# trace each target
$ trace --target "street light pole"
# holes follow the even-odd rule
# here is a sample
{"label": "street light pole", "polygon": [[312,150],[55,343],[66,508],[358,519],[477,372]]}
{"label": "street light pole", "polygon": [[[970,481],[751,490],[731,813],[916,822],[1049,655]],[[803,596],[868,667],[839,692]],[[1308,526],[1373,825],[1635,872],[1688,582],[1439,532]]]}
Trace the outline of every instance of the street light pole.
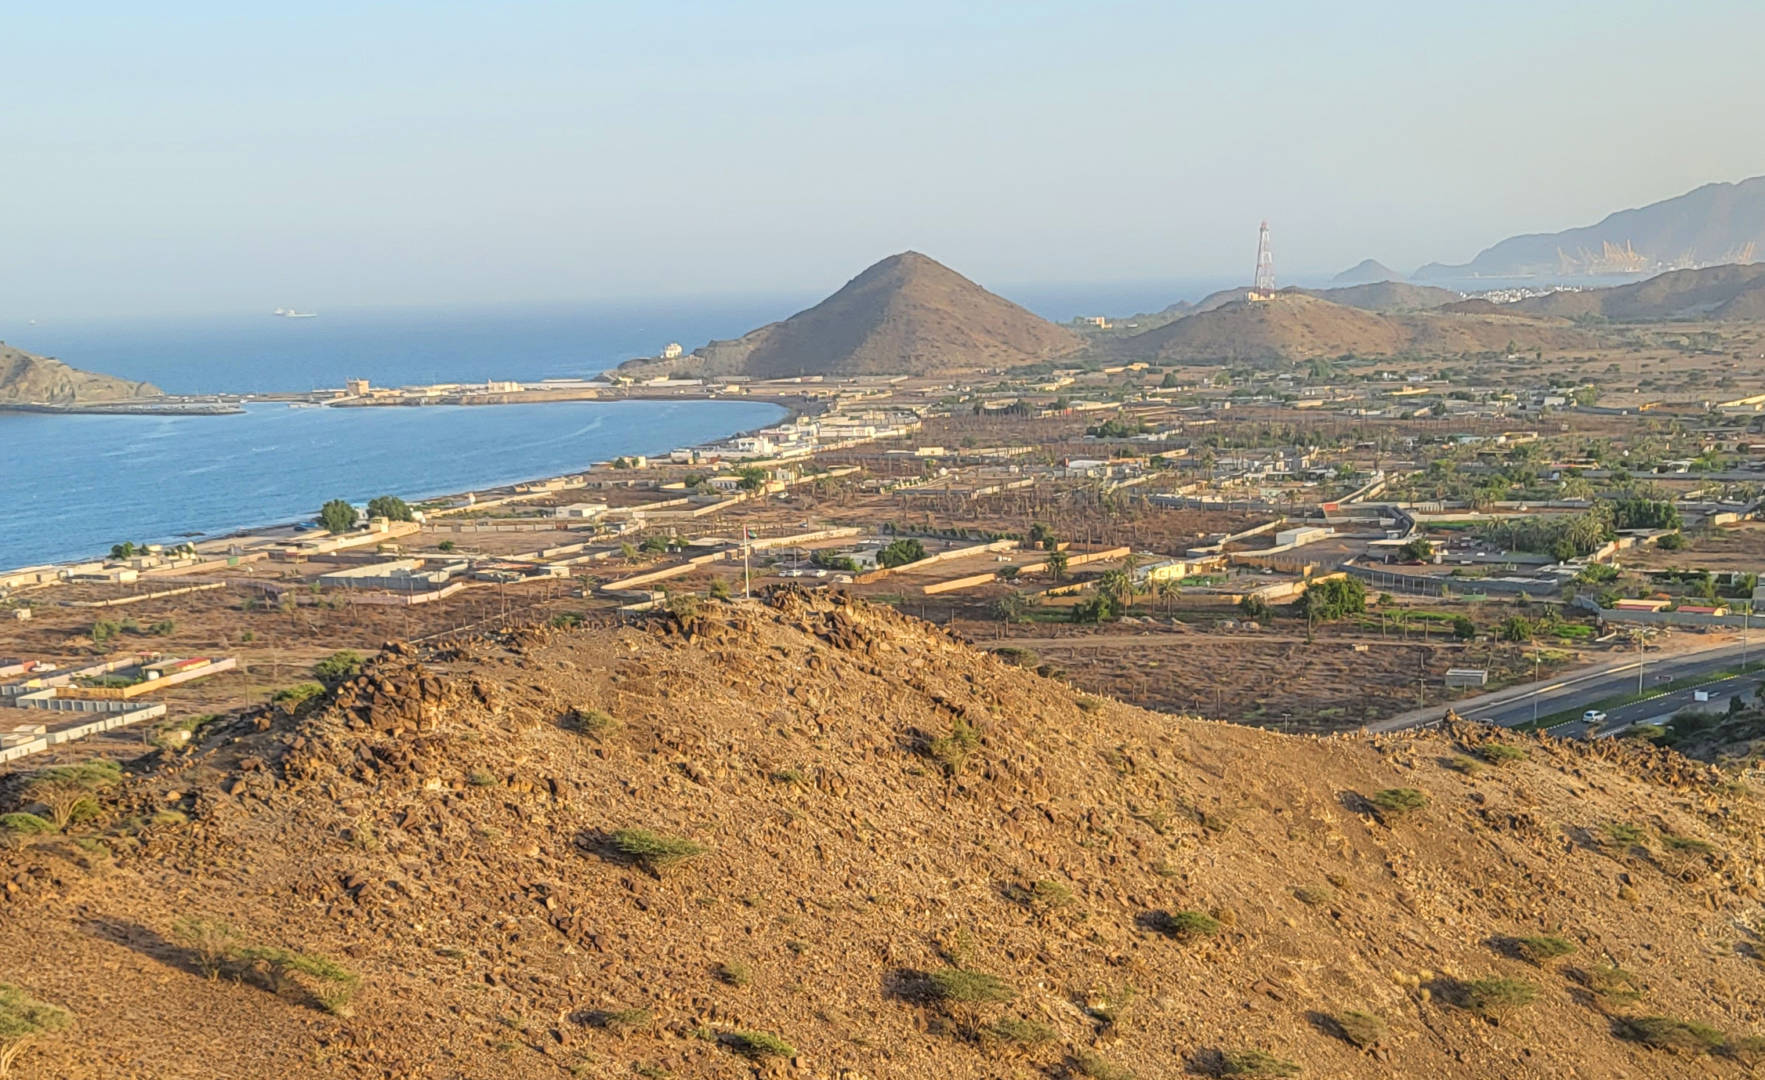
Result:
{"label": "street light pole", "polygon": [[1536,644],[1534,650],[1533,714],[1533,725],[1535,730],[1539,717],[1539,705],[1540,687],[1538,682],[1539,654]]}

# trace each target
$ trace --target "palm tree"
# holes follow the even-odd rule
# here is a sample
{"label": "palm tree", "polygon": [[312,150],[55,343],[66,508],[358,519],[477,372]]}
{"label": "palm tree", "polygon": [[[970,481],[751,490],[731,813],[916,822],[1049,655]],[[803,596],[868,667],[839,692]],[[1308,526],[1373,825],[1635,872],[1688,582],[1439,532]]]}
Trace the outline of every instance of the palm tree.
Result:
{"label": "palm tree", "polygon": [[993,609],[1004,624],[1025,621],[1032,604],[1022,593],[1011,591],[994,600]]}
{"label": "palm tree", "polygon": [[1135,592],[1135,587],[1129,572],[1121,569],[1112,569],[1104,572],[1098,579],[1097,591],[1100,595],[1109,599],[1114,606],[1121,608],[1131,605]]}

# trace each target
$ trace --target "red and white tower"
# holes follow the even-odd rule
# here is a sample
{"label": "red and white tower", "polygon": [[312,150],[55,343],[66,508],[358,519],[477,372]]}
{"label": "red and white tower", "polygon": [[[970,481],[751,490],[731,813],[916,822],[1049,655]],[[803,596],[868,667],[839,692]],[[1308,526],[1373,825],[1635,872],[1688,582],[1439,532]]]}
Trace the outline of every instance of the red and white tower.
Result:
{"label": "red and white tower", "polygon": [[1252,299],[1267,299],[1272,297],[1276,288],[1270,237],[1269,223],[1265,219],[1260,226],[1258,247]]}

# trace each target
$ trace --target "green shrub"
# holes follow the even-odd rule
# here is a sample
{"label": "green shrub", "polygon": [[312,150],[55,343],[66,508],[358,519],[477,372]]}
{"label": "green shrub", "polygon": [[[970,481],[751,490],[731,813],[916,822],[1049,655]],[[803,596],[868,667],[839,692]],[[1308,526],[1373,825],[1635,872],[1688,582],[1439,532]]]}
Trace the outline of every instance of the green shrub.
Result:
{"label": "green shrub", "polygon": [[640,1007],[621,1010],[601,1011],[592,1014],[590,1020],[595,1026],[622,1036],[649,1027],[655,1017],[649,1009]]}
{"label": "green shrub", "polygon": [[1607,840],[1613,844],[1628,848],[1645,842],[1647,833],[1641,828],[1624,822],[1612,822],[1606,824],[1603,828]]}
{"label": "green shrub", "polygon": [[967,1004],[1006,1004],[1016,998],[1016,991],[1011,985],[993,975],[960,968],[951,967],[930,973],[929,980],[932,995],[941,1001]]}
{"label": "green shrub", "polygon": [[939,764],[946,776],[954,776],[959,773],[970,755],[979,746],[979,737],[973,726],[963,717],[958,716],[953,719],[950,734],[932,739],[927,745],[928,755]]}
{"label": "green shrub", "polygon": [[236,966],[262,975],[272,991],[280,994],[291,986],[303,987],[318,1006],[330,1014],[345,1017],[352,1015],[351,1003],[360,985],[359,976],[326,957],[272,946],[251,945],[233,949],[231,967]]}
{"label": "green shrub", "polygon": [[1662,835],[1661,840],[1664,847],[1677,853],[1693,856],[1709,855],[1715,851],[1714,845],[1698,838],[1676,834],[1667,833]]}
{"label": "green shrub", "polygon": [[193,917],[177,919],[171,926],[171,937],[184,944],[193,954],[197,965],[210,978],[216,978],[234,957],[239,947],[238,935],[234,928],[224,921]]}
{"label": "green shrub", "polygon": [[1182,910],[1175,912],[1156,912],[1147,920],[1153,929],[1169,937],[1187,939],[1212,936],[1218,933],[1222,923],[1213,916],[1197,910]]}
{"label": "green shrub", "polygon": [[358,653],[348,650],[338,650],[316,663],[313,668],[313,674],[318,681],[328,687],[335,687],[352,678],[361,672],[364,660]]}
{"label": "green shrub", "polygon": [[565,726],[570,730],[583,735],[597,738],[609,734],[618,728],[618,721],[606,712],[595,709],[579,708],[572,710],[566,719]]}
{"label": "green shrub", "polygon": [[1128,1069],[1110,1062],[1096,1053],[1086,1050],[1079,1050],[1074,1055],[1072,1066],[1074,1071],[1090,1080],[1135,1080],[1134,1074]]}
{"label": "green shrub", "polygon": [[17,986],[0,982],[0,1078],[9,1075],[12,1066],[33,1039],[63,1029],[71,1023],[71,1015],[65,1010],[33,997]]}
{"label": "green shrub", "polygon": [[620,854],[653,870],[659,870],[703,854],[708,850],[705,846],[687,838],[669,836],[642,829],[627,829],[614,833],[610,838],[611,844]]}
{"label": "green shrub", "polygon": [[1013,884],[1006,887],[1004,893],[1007,898],[1039,913],[1045,913],[1069,906],[1074,902],[1074,895],[1070,887],[1058,881],[1045,879],[1036,881],[1027,886]]}
{"label": "green shrub", "polygon": [[494,786],[498,784],[498,778],[493,774],[483,769],[473,769],[467,775],[467,781],[471,786],[480,787]]}
{"label": "green shrub", "polygon": [[1619,1002],[1630,1002],[1639,999],[1644,991],[1644,986],[1638,977],[1614,964],[1601,964],[1584,971],[1582,980],[1591,992],[1605,1000]]}
{"label": "green shrub", "polygon": [[29,812],[0,813],[0,831],[22,835],[30,835],[46,833],[55,831],[55,825],[50,821]]}
{"label": "green shrub", "polygon": [[740,961],[725,961],[717,966],[716,975],[718,979],[729,986],[738,987],[746,987],[751,981],[751,971],[748,965]]}
{"label": "green shrub", "polygon": [[314,682],[304,682],[276,690],[271,697],[271,703],[297,706],[324,693],[326,687]]}
{"label": "green shrub", "polygon": [[1538,966],[1542,966],[1549,961],[1575,952],[1576,946],[1565,938],[1555,935],[1540,935],[1536,936],[1516,937],[1512,942],[1514,950],[1524,959]]}
{"label": "green shrub", "polygon": [[1238,1076],[1256,1078],[1272,1078],[1297,1076],[1302,1071],[1297,1064],[1280,1058],[1259,1049],[1252,1048],[1224,1052],[1219,1070],[1220,1076]]}
{"label": "green shrub", "polygon": [[1626,1018],[1620,1022],[1618,1030],[1621,1037],[1655,1049],[1695,1055],[1713,1053],[1725,1048],[1726,1038],[1722,1031],[1707,1025],[1660,1016]]}
{"label": "green shrub", "polygon": [[722,1041],[743,1056],[756,1060],[796,1057],[797,1050],[775,1034],[757,1031],[735,1031],[722,1036]]}
{"label": "green shrub", "polygon": [[1002,1041],[1023,1047],[1035,1046],[1049,1042],[1056,1038],[1057,1032],[1047,1025],[1030,1020],[1014,1017],[1007,1017],[996,1021],[986,1029],[987,1033]]}
{"label": "green shrub", "polygon": [[1390,788],[1373,793],[1369,801],[1382,812],[1394,816],[1405,816],[1425,806],[1427,799],[1424,793],[1414,788]]}
{"label": "green shrub", "polygon": [[1535,985],[1525,981],[1505,978],[1490,978],[1463,983],[1460,987],[1460,998],[1464,1007],[1477,1014],[1486,1018],[1499,1016],[1509,1010],[1525,1006],[1535,1000],[1537,992]]}
{"label": "green shrub", "polygon": [[1461,773],[1467,776],[1477,776],[1483,771],[1482,763],[1469,757],[1463,756],[1454,756],[1442,762],[1445,767]]}
{"label": "green shrub", "polygon": [[1308,905],[1316,907],[1331,903],[1335,898],[1335,891],[1327,886],[1299,886],[1292,891],[1295,898]]}
{"label": "green shrub", "polygon": [[1491,742],[1480,747],[1478,753],[1485,761],[1497,765],[1504,765],[1525,760],[1530,756],[1525,748],[1505,742]]}
{"label": "green shrub", "polygon": [[1360,1011],[1346,1011],[1332,1015],[1331,1020],[1341,1037],[1356,1047],[1364,1049],[1374,1046],[1384,1038],[1387,1030],[1386,1020],[1376,1014]]}

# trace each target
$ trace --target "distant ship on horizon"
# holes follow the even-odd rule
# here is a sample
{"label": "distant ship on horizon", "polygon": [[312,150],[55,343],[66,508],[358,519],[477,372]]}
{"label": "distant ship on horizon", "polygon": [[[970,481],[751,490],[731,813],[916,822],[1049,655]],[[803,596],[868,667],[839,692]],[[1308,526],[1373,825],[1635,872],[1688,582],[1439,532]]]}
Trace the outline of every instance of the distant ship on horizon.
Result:
{"label": "distant ship on horizon", "polygon": [[286,318],[317,318],[317,312],[303,312],[290,308],[277,308],[272,313],[274,316]]}

